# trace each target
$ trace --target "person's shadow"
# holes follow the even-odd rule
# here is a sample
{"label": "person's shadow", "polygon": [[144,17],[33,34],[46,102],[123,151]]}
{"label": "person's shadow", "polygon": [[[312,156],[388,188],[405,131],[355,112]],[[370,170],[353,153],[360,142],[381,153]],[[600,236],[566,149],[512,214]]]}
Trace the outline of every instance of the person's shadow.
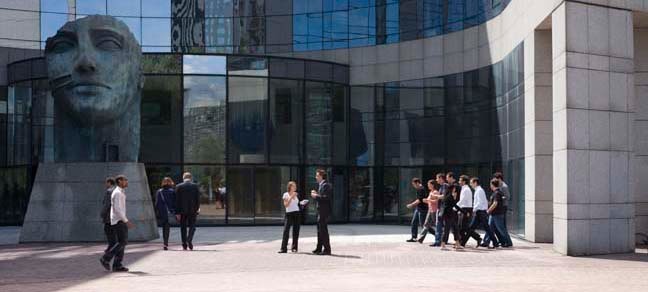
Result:
{"label": "person's shadow", "polygon": [[361,259],[361,257],[360,256],[350,255],[333,254],[329,255],[319,255],[311,253],[303,252],[298,254],[304,254],[312,256],[331,257],[342,258],[357,259]]}

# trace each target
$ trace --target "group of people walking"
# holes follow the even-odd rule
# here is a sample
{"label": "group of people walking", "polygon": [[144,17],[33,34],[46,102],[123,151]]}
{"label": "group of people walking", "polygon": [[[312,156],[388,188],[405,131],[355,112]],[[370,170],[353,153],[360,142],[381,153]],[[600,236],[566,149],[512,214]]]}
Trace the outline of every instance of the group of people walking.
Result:
{"label": "group of people walking", "polygon": [[[183,250],[193,250],[193,241],[196,220],[200,210],[200,192],[198,186],[193,182],[191,173],[185,172],[183,176],[183,182],[176,186],[171,178],[165,177],[162,182],[162,188],[157,191],[155,208],[159,222],[163,230],[163,249],[167,251],[171,220],[175,220],[180,223],[182,244]],[[126,216],[126,190],[128,186],[128,180],[123,174],[114,177],[105,178],[106,188],[100,215],[104,224],[104,231],[108,245],[99,261],[105,269],[115,272],[127,272],[128,268],[122,265],[125,250],[128,240],[128,230],[136,227]],[[112,269],[110,264],[112,260]]]}
{"label": "group of people walking", "polygon": [[[429,246],[445,248],[450,234],[454,235],[454,249],[462,249],[472,237],[476,242],[476,247],[496,248],[501,247],[512,247],[512,242],[506,226],[506,216],[510,194],[508,186],[504,181],[502,173],[496,172],[489,183],[489,187],[492,192],[491,197],[487,199],[486,193],[482,187],[478,178],[461,175],[458,182],[454,173],[448,172],[447,174],[438,173],[435,178],[427,181],[427,191],[419,178],[413,178],[411,182],[417,194],[417,198],[406,206],[415,209],[411,223],[411,238],[406,241],[423,243],[429,232],[435,235],[435,242]],[[480,229],[486,231],[483,239],[475,230]],[[419,226],[423,227],[422,233],[418,233]]]}

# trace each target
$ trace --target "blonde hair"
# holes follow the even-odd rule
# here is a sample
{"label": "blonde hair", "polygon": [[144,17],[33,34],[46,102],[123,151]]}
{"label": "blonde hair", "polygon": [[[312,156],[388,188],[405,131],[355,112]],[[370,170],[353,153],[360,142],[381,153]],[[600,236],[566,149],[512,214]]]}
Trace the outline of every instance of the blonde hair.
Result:
{"label": "blonde hair", "polygon": [[287,184],[286,189],[287,187],[286,191],[289,192],[290,192],[291,188],[291,186],[294,186],[295,187],[295,191],[297,190],[297,186],[296,182],[292,181],[289,181]]}

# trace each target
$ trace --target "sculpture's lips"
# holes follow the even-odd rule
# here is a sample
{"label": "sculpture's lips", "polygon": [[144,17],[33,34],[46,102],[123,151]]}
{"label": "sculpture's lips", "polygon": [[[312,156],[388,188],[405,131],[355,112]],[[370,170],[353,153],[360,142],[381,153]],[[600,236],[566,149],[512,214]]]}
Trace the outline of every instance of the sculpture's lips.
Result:
{"label": "sculpture's lips", "polygon": [[80,87],[90,88],[97,87],[102,87],[108,89],[110,89],[110,86],[107,85],[99,82],[88,81],[84,81],[82,82],[75,82],[69,85],[69,86],[73,88]]}

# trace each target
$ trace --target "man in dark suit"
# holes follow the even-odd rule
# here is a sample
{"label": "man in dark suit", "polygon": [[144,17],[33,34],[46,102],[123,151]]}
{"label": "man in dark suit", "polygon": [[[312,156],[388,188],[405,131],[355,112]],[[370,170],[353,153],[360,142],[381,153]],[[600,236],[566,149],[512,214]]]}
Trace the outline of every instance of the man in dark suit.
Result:
{"label": "man in dark suit", "polygon": [[[192,177],[191,173],[187,172],[183,174],[183,182],[176,186],[176,218],[181,226],[181,233],[182,245],[184,250],[188,249],[193,250],[193,246],[192,242],[195,231],[195,225],[197,216],[200,210],[200,193],[198,185],[192,182]],[[187,232],[187,227],[189,227],[188,235]]]}
{"label": "man in dark suit", "polygon": [[316,180],[319,184],[318,191],[312,190],[311,192],[311,196],[317,203],[318,216],[317,221],[317,246],[313,253],[319,255],[331,255],[331,251],[328,228],[328,222],[331,212],[331,206],[330,199],[333,194],[333,189],[331,184],[327,180],[327,175],[326,171],[322,169],[318,169],[316,172]]}

